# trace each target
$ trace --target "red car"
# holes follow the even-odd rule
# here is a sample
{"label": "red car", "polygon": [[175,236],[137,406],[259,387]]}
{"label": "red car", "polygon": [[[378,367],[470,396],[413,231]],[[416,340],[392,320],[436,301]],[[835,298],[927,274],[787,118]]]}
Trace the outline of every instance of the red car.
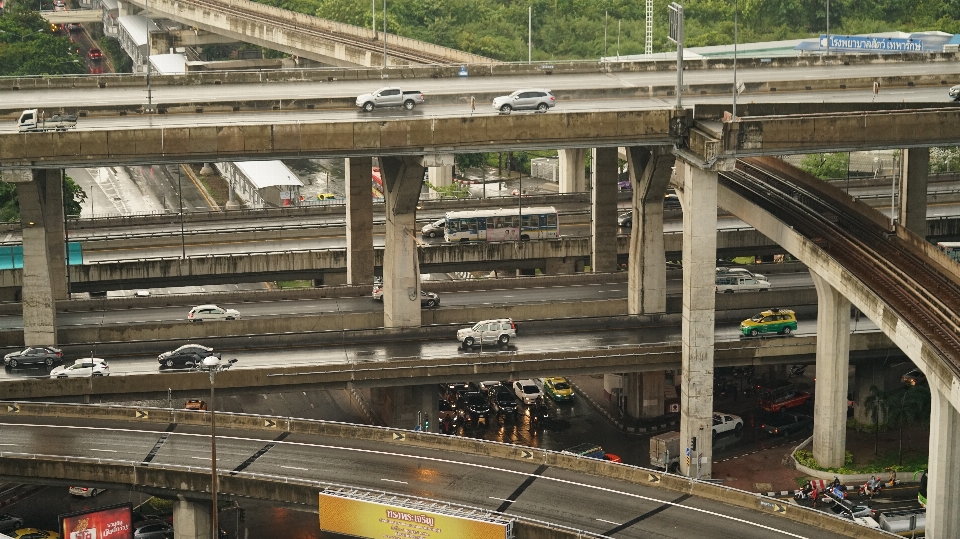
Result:
{"label": "red car", "polygon": [[88,52],[88,56],[90,60],[95,61],[101,61],[103,58],[103,54],[101,50],[97,48],[91,48]]}

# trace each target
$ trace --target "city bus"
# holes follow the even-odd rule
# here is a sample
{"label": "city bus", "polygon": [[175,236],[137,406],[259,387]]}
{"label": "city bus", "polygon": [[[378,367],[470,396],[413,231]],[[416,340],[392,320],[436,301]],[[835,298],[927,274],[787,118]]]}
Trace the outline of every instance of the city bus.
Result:
{"label": "city bus", "polygon": [[937,247],[942,251],[946,253],[948,257],[956,261],[960,262],[960,242],[938,242]]}
{"label": "city bus", "polygon": [[508,241],[520,239],[554,239],[558,237],[558,214],[554,207],[532,207],[528,208],[488,209],[449,212],[445,213],[445,228],[444,237],[447,242],[468,241]]}

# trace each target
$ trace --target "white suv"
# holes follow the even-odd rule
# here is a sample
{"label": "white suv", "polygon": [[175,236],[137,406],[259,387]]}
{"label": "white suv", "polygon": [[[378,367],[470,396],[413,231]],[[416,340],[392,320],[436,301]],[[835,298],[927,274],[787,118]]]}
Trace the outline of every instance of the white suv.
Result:
{"label": "white suv", "polygon": [[486,320],[479,322],[472,327],[458,330],[457,335],[457,339],[465,347],[470,347],[477,343],[497,343],[501,345],[505,345],[509,343],[510,339],[516,337],[516,326],[511,319],[498,319],[494,320]]}
{"label": "white suv", "polygon": [[226,309],[210,304],[197,306],[191,309],[187,317],[190,322],[209,320],[236,320],[240,318],[240,313],[234,309]]}

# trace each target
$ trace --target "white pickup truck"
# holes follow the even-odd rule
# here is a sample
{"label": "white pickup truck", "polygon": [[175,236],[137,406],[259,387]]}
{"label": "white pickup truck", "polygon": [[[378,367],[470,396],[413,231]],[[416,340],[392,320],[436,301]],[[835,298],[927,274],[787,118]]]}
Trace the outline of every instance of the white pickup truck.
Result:
{"label": "white pickup truck", "polygon": [[714,412],[713,417],[713,421],[712,432],[714,437],[725,432],[742,430],[743,426],[743,421],[741,417],[735,415],[722,413],[718,412]]}
{"label": "white pickup truck", "polygon": [[377,107],[397,107],[402,106],[408,110],[412,110],[417,105],[424,103],[424,97],[421,91],[402,91],[401,88],[393,87],[383,87],[372,93],[362,94],[357,97],[356,102],[356,106],[367,112],[371,112]]}
{"label": "white pickup truck", "polygon": [[40,112],[36,109],[23,110],[18,122],[19,132],[26,132],[63,131],[77,127],[77,118],[75,115],[54,115],[48,118],[44,118]]}

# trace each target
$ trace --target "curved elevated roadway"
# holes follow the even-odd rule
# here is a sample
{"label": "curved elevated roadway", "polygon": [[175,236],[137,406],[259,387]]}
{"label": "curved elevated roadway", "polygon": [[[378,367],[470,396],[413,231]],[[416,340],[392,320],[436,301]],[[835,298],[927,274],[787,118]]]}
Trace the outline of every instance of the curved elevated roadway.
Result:
{"label": "curved elevated roadway", "polygon": [[[638,468],[523,447],[406,431],[283,418],[218,414],[218,470],[221,496],[253,497],[316,508],[318,490],[329,487],[348,487],[440,500],[520,519],[517,537],[532,537],[524,527],[529,522],[549,523],[608,537],[647,539],[660,538],[828,539],[884,537],[854,523],[752,494]],[[77,481],[99,485],[124,486],[170,495],[176,492],[209,492],[209,439],[206,414],[168,410],[44,405],[3,403],[0,428],[5,445],[0,453],[0,475],[18,480]],[[143,418],[134,425],[128,422],[135,414]]]}

